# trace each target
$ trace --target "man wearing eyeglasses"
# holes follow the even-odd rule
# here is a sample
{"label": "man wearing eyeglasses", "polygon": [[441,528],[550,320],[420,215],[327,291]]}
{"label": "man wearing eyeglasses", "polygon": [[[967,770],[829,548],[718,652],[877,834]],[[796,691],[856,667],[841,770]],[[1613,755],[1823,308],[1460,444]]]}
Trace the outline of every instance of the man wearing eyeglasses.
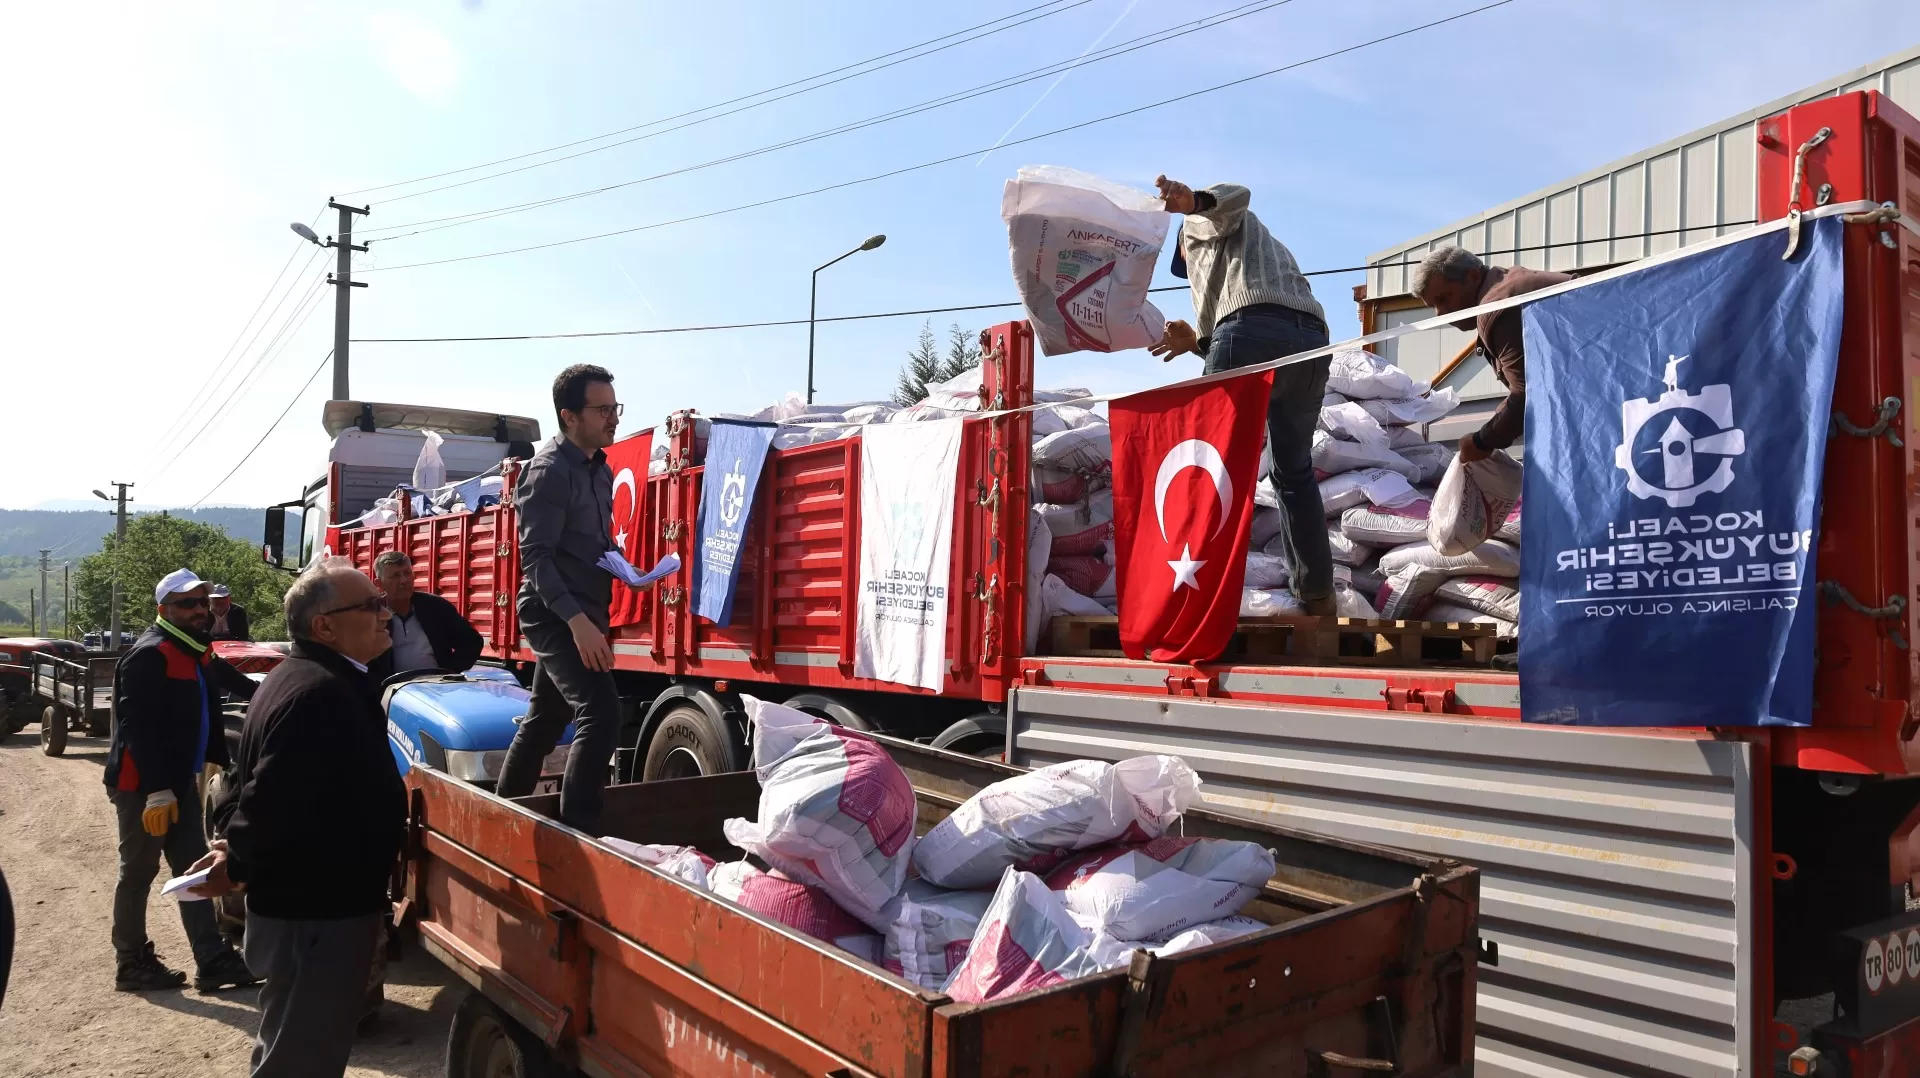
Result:
{"label": "man wearing eyeglasses", "polygon": [[245,886],[247,921],[244,949],[247,964],[265,976],[251,1073],[254,1077],[343,1075],[366,1001],[375,952],[391,917],[390,877],[405,829],[406,795],[388,744],[378,687],[367,666],[391,647],[387,601],[368,577],[341,559],[325,559],[294,582],[284,603],[292,643],[289,656],[269,674],[252,702],[242,732],[234,781],[213,811],[223,837],[198,865],[210,878],[191,893],[211,898]]}
{"label": "man wearing eyeglasses", "polygon": [[[115,718],[104,779],[118,822],[119,876],[113,903],[112,941],[117,957],[116,991],[145,991],[181,988],[187,976],[163,964],[146,932],[146,903],[163,854],[173,875],[184,874],[206,851],[196,781],[206,763],[227,767],[229,760],[216,700],[221,689],[243,699],[253,696],[254,683],[211,653],[208,585],[184,567],[166,576],[155,586],[156,620],[119,660],[115,673]],[[221,935],[209,903],[180,903],[180,913],[197,965],[195,988],[206,992],[258,982]]]}
{"label": "man wearing eyeglasses", "polygon": [[517,607],[521,630],[538,659],[528,714],[517,730],[498,776],[496,791],[505,798],[531,793],[543,759],[554,749],[568,722],[576,724],[560,797],[560,819],[569,825],[595,835],[618,729],[620,705],[608,636],[612,577],[596,563],[612,548],[612,478],[604,450],[614,442],[621,413],[608,370],[585,364],[566,367],[553,382],[552,399],[562,431],[537,451],[518,480],[515,498],[522,580]]}

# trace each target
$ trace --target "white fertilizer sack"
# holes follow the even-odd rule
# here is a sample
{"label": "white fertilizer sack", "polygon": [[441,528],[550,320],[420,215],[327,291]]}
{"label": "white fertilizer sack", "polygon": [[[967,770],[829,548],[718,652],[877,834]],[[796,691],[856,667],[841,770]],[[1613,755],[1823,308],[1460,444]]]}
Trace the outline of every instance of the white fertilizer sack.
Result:
{"label": "white fertilizer sack", "polygon": [[1022,169],[1005,187],[1000,215],[1007,224],[1014,280],[1043,351],[1047,356],[1082,350],[1109,352],[1149,346],[1164,337],[1165,320],[1147,298],[1156,260],[1168,228],[1168,215],[1157,195],[1121,186],[1074,170],[1048,166]]}
{"label": "white fertilizer sack", "polygon": [[1394,399],[1415,397],[1427,391],[1427,384],[1417,381],[1396,366],[1364,349],[1344,349],[1332,355],[1327,386],[1329,390],[1353,399]]}
{"label": "white fertilizer sack", "polygon": [[881,956],[881,937],[841,907],[823,889],[802,884],[777,873],[763,873],[743,860],[717,866],[709,873],[714,894],[762,916],[842,948],[877,964]]}
{"label": "white fertilizer sack", "polygon": [[883,909],[904,886],[911,854],[917,802],[909,779],[884,749],[861,733],[813,718],[792,708],[743,696],[754,735],[753,758],[761,789],[757,822],[734,818],[722,824],[727,839],[797,881],[822,888],[850,912],[879,927]]}
{"label": "white fertilizer sack", "polygon": [[1348,509],[1341,515],[1341,531],[1354,542],[1380,547],[1395,547],[1424,539],[1428,529],[1429,502],[1421,499],[1395,509],[1364,504]]}
{"label": "white fertilizer sack", "polygon": [[1081,926],[1125,940],[1145,940],[1237,913],[1271,878],[1275,865],[1273,854],[1253,842],[1164,836],[1143,844],[1100,849],[1065,862],[1045,877],[1048,887],[1060,893],[1067,910]]}
{"label": "white fertilizer sack", "polygon": [[1034,874],[1009,868],[1003,875],[964,959],[943,988],[958,1003],[980,1003],[1058,984],[1111,969],[1127,961],[1132,949],[1122,944],[1093,949],[1094,936],[1074,921],[1057,895]]}
{"label": "white fertilizer sack", "polygon": [[1512,581],[1493,577],[1464,576],[1448,579],[1436,591],[1436,601],[1466,607],[1505,622],[1517,623],[1519,614],[1519,593]]}
{"label": "white fertilizer sack", "polygon": [[884,967],[930,990],[938,991],[964,959],[993,896],[991,892],[947,890],[917,879],[909,881],[892,913],[892,921],[886,930],[881,963]]}
{"label": "white fertilizer sack", "polygon": [[1312,436],[1311,457],[1315,470],[1329,477],[1342,473],[1361,469],[1382,468],[1397,472],[1411,481],[1417,478],[1420,469],[1399,454],[1383,445],[1371,446],[1342,440],[1322,430],[1316,430]]}
{"label": "white fertilizer sack", "polygon": [[974,795],[920,839],[914,848],[913,862],[922,878],[944,887],[975,888],[988,886],[1010,866],[1030,871],[1048,870],[1072,852],[1117,840],[1140,842],[1160,836],[1174,819],[1199,799],[1199,778],[1189,766],[1174,756],[1148,755],[1113,763],[1072,759],[996,782]]}
{"label": "white fertilizer sack", "polygon": [[715,864],[715,860],[693,847],[674,845],[642,844],[605,835],[600,841],[626,856],[702,889],[710,889],[709,875]]}
{"label": "white fertilizer sack", "polygon": [[1519,553],[1517,548],[1498,540],[1488,540],[1467,553],[1458,555],[1443,555],[1426,542],[1418,542],[1395,548],[1382,556],[1381,571],[1390,576],[1407,567],[1421,567],[1440,571],[1449,576],[1472,575],[1515,577],[1519,576]]}
{"label": "white fertilizer sack", "polygon": [[1330,516],[1337,516],[1347,508],[1370,502],[1375,505],[1386,506],[1404,505],[1420,497],[1405,474],[1383,468],[1368,468],[1330,476],[1318,483],[1324,510]]}
{"label": "white fertilizer sack", "polygon": [[1520,498],[1523,468],[1504,452],[1497,451],[1480,460],[1471,462],[1455,460],[1448,467],[1436,494],[1427,537],[1435,549],[1445,554],[1464,554],[1490,539],[1504,524],[1510,511]]}

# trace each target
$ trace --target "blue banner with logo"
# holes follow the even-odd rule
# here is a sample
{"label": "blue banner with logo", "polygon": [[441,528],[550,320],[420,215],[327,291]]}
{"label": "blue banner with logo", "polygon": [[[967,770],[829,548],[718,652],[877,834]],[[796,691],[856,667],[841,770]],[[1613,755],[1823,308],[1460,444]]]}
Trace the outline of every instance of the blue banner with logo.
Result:
{"label": "blue banner with logo", "polygon": [[1529,722],[1607,726],[1809,725],[1811,718],[1815,631],[1815,544],[1825,446],[1843,317],[1842,222],[1828,218],[1806,223],[1794,258],[1783,261],[1787,235],[1773,232],[1540,301],[1523,309],[1528,390],[1521,601],[1520,687],[1523,716]]}
{"label": "blue banner with logo", "polygon": [[764,461],[777,426],[770,424],[736,422],[716,419],[712,422],[706,452],[699,522],[698,566],[694,576],[696,613],[723,628],[729,625],[741,558],[744,552],[755,496]]}

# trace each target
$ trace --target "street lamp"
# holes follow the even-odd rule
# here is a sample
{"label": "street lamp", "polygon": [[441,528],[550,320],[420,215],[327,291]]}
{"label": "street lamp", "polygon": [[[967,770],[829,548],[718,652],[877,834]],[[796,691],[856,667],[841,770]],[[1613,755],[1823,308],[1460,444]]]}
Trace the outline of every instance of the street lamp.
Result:
{"label": "street lamp", "polygon": [[294,233],[308,242],[323,246],[316,232],[306,224],[298,222],[293,222],[289,226]]}
{"label": "street lamp", "polygon": [[806,399],[808,404],[812,404],[814,399],[814,371],[815,321],[817,309],[817,281],[819,272],[854,254],[875,249],[883,245],[886,239],[885,234],[875,234],[857,247],[816,268],[813,272],[810,296],[809,331],[809,349]]}

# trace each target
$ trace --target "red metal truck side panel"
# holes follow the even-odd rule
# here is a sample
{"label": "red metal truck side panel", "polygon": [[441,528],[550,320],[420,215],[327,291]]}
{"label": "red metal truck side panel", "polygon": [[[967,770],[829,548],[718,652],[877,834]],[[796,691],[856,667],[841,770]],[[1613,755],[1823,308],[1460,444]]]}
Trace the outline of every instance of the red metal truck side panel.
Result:
{"label": "red metal truck side panel", "polygon": [[[1440,1075],[1470,1062],[1470,1044],[1453,1032],[1460,1007],[1472,1008],[1476,899],[1459,888],[1436,889],[1424,902],[1404,892],[1318,914],[1285,946],[1228,948],[1174,969],[1153,989],[1131,1074],[1141,1078],[1264,1078],[1339,1073],[1315,1068],[1309,1056],[1329,1051],[1356,1058],[1377,1058],[1386,1052],[1377,1033],[1370,1037],[1367,1004],[1383,995],[1403,1067],[1394,1073],[1412,1076]],[[998,1078],[1109,1074],[1127,992],[1125,982],[1072,983],[985,1007],[951,1003],[934,1012],[934,1057],[953,1073]],[[1427,975],[1378,979],[1376,970],[1417,968]],[[1448,970],[1439,978],[1430,974],[1435,960]]]}
{"label": "red metal truck side panel", "polygon": [[449,599],[487,640],[487,654],[502,656],[515,644],[512,598],[518,587],[512,509],[495,506],[478,511],[422,518],[386,525],[348,529],[339,533],[336,553],[349,559],[355,567],[371,575],[374,559],[381,553],[395,549],[407,554],[413,563],[415,588]]}
{"label": "red metal truck side panel", "polygon": [[[1846,312],[1833,408],[1859,427],[1870,427],[1884,398],[1905,401],[1895,431],[1906,431],[1904,450],[1883,437],[1863,438],[1836,431],[1829,441],[1817,566],[1820,578],[1842,586],[1868,608],[1906,596],[1903,618],[1870,618],[1839,603],[1823,602],[1819,621],[1815,727],[1778,731],[1778,762],[1807,769],[1904,774],[1920,770],[1920,753],[1911,741],[1910,702],[1920,653],[1904,646],[1920,628],[1920,593],[1911,590],[1920,575],[1911,571],[1920,547],[1920,434],[1920,334],[1901,331],[1920,314],[1920,294],[1902,294],[1900,252],[1882,245],[1882,231],[1912,252],[1915,240],[1899,226],[1849,225],[1845,234]],[[1758,218],[1769,221],[1786,215],[1796,196],[1790,190],[1795,154],[1824,127],[1833,134],[1808,153],[1798,204],[1809,209],[1819,201],[1890,200],[1920,208],[1920,123],[1871,91],[1811,102],[1758,123]],[[1830,184],[1827,200],[1817,194]]]}
{"label": "red metal truck side panel", "polygon": [[[644,952],[703,981],[711,998],[730,1001],[728,1009],[706,1010],[692,992],[681,996],[667,980],[654,982],[675,995],[688,1021],[710,1029],[729,1029],[744,1049],[758,1042],[730,1025],[737,1005],[787,1027],[815,1031],[822,1048],[879,1075],[904,1077],[925,1074],[931,1020],[920,992],[902,983],[877,977],[831,947],[757,921],[659,874],[639,871],[612,852],[499,799],[483,796],[427,768],[408,778],[430,828],[425,839],[428,865],[443,863],[458,871],[430,872],[420,921],[447,929],[513,978],[585,1022],[589,999],[570,1000],[568,993],[588,986],[559,971],[630,961],[611,953],[611,936],[595,936],[586,922],[646,929]],[[559,962],[551,952],[561,931],[547,915],[558,908],[571,912],[586,954],[561,947]],[[664,1028],[646,1034],[654,1052],[672,1057]],[[694,1066],[678,1073],[711,1074]]]}

